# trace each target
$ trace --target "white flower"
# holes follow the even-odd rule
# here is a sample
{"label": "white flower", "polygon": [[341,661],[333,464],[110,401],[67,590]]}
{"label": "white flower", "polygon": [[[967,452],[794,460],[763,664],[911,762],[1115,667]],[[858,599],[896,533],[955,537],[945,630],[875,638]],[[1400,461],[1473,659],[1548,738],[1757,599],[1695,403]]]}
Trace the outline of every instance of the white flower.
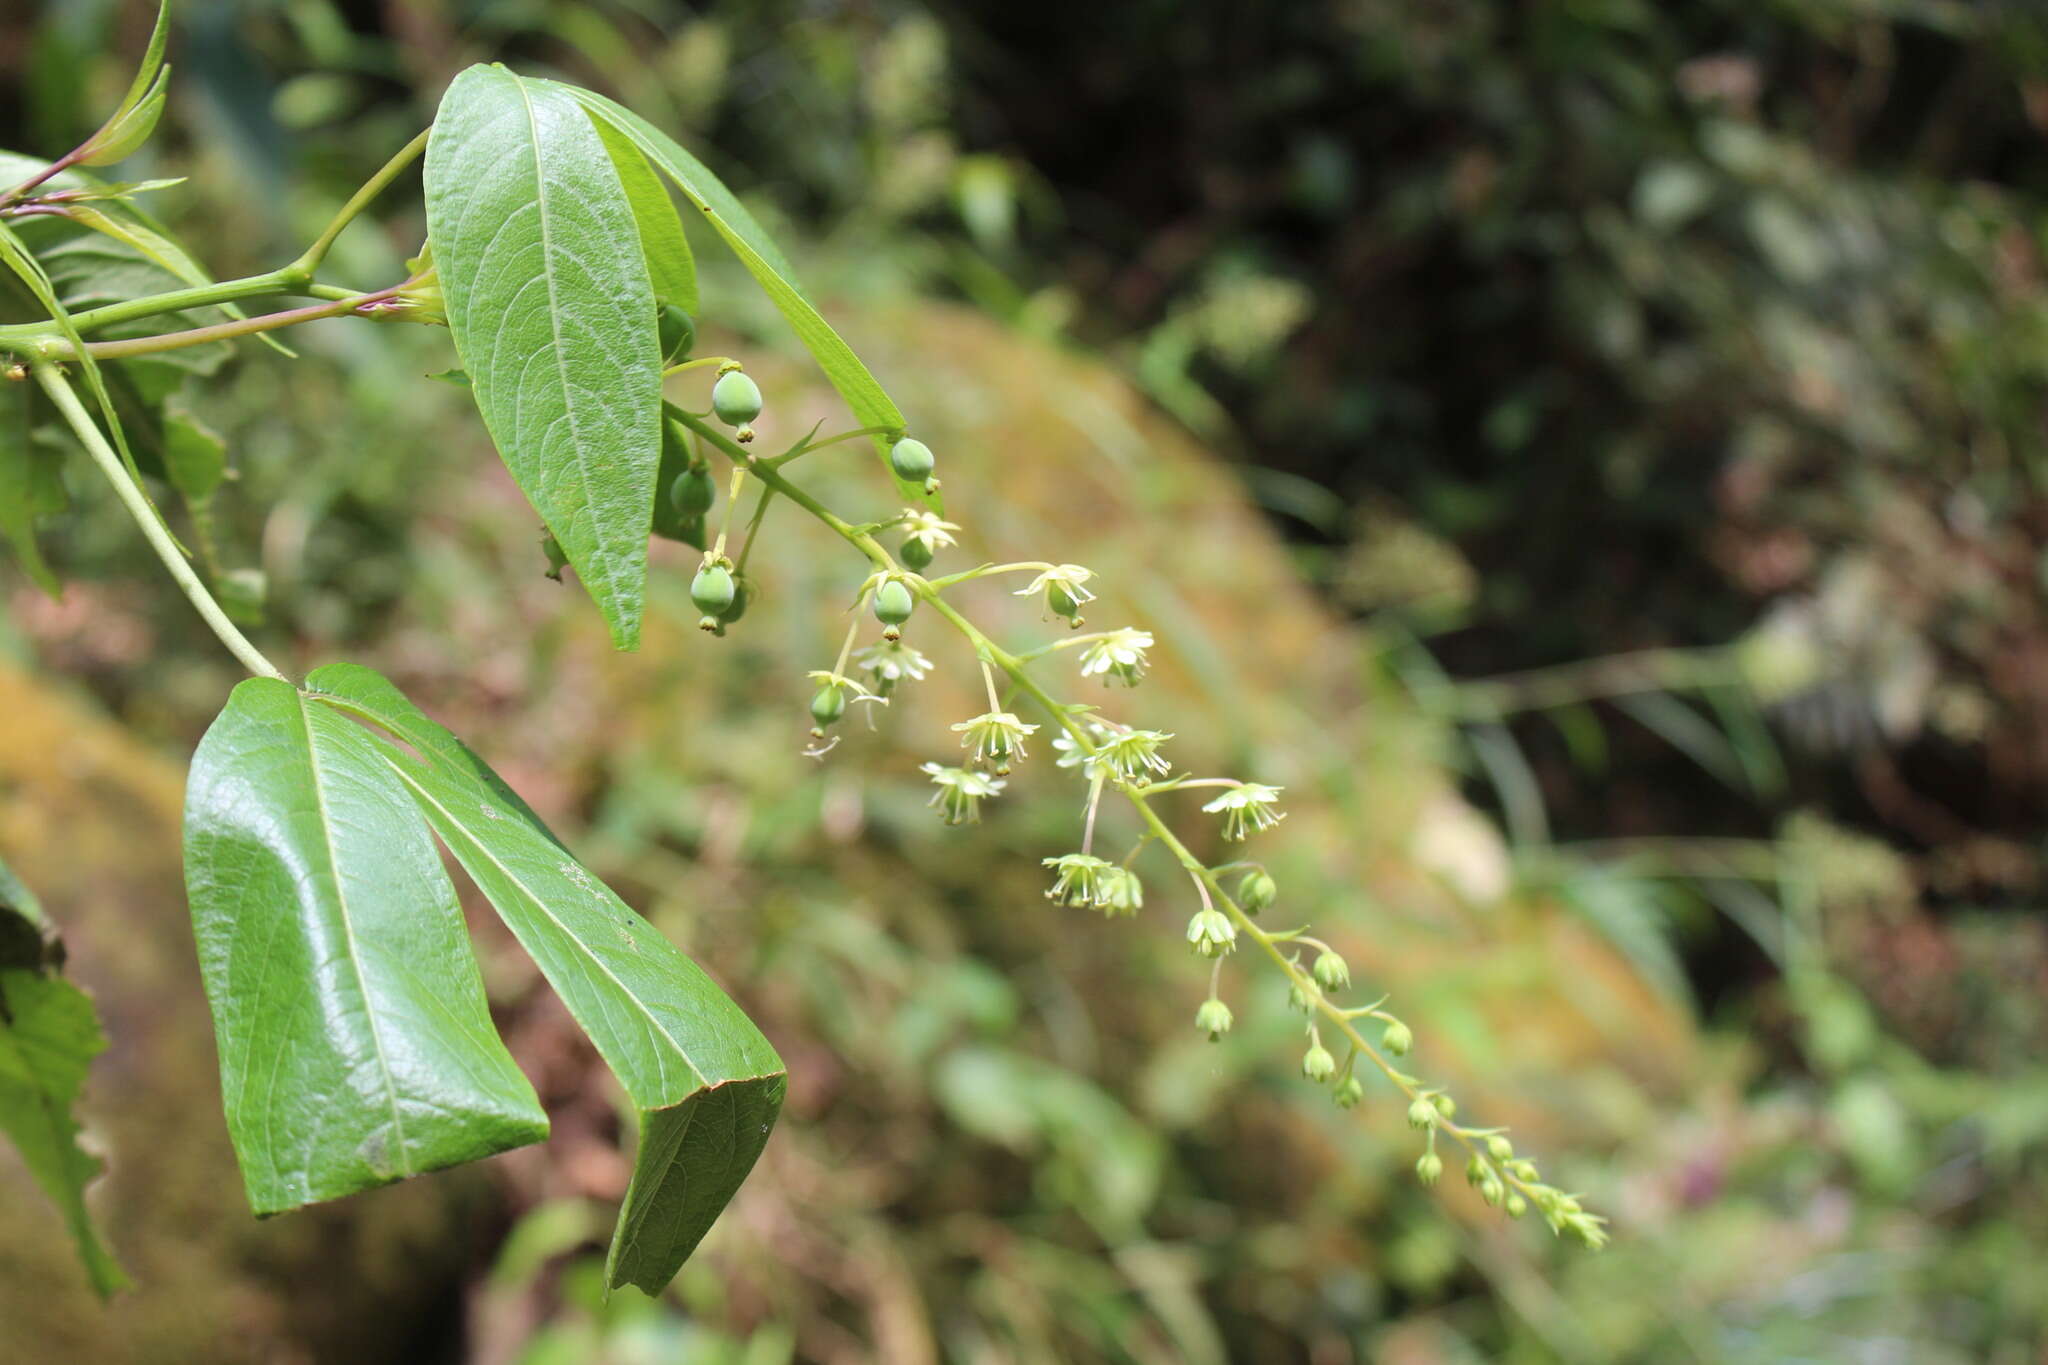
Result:
{"label": "white flower", "polygon": [[930,660],[913,647],[901,641],[885,641],[859,650],[853,656],[854,662],[874,677],[876,694],[885,697],[892,694],[897,684],[904,680],[923,681],[932,666]]}
{"label": "white flower", "polygon": [[1201,808],[1206,812],[1224,814],[1224,839],[1235,841],[1243,841],[1251,830],[1265,830],[1279,823],[1285,814],[1274,809],[1282,788],[1256,783],[1237,783]]}
{"label": "white flower", "polygon": [[907,531],[907,538],[921,541],[927,549],[933,552],[957,544],[954,533],[960,529],[958,525],[940,519],[935,513],[921,509],[905,509],[901,520]]}
{"label": "white flower", "polygon": [[832,687],[840,689],[847,694],[847,701],[875,702],[886,706],[888,700],[850,677],[827,670],[813,670],[806,674],[807,678],[818,682],[821,688]]}
{"label": "white flower", "polygon": [[1093,907],[1099,905],[1104,875],[1119,870],[1106,860],[1087,854],[1075,853],[1041,860],[1043,865],[1056,871],[1055,884],[1045,894],[1047,898],[1063,905]]}
{"label": "white flower", "polygon": [[1206,908],[1195,913],[1187,925],[1186,938],[1193,950],[1205,958],[1219,957],[1233,950],[1238,933],[1233,923],[1221,912],[1212,908]]}
{"label": "white flower", "polygon": [[1132,628],[1123,628],[1107,633],[1084,648],[1081,658],[1081,672],[1084,677],[1103,674],[1105,682],[1121,681],[1127,686],[1135,686],[1148,666],[1145,651],[1154,646],[1154,638],[1149,632]]}
{"label": "white flower", "polygon": [[928,804],[940,807],[943,818],[948,825],[979,823],[979,803],[983,799],[1000,794],[1007,784],[1001,779],[963,768],[946,766],[927,761],[920,769],[929,776],[938,788]]}
{"label": "white flower", "polygon": [[1020,760],[1026,757],[1025,740],[1037,731],[1040,726],[1024,723],[1012,713],[998,711],[987,713],[951,726],[954,732],[962,734],[962,745],[971,747],[974,762],[990,764],[1000,773],[1006,772],[1012,759]]}
{"label": "white flower", "polygon": [[1061,564],[1042,571],[1025,587],[1016,591],[1014,595],[1029,596],[1044,592],[1049,610],[1054,614],[1067,620],[1076,628],[1083,623],[1079,615],[1080,604],[1093,600],[1096,595],[1084,586],[1093,576],[1092,571],[1079,565]]}
{"label": "white flower", "polygon": [[1137,874],[1130,869],[1119,866],[1110,869],[1102,875],[1096,907],[1111,916],[1134,916],[1143,905],[1143,893],[1142,884]]}
{"label": "white flower", "polygon": [[1159,746],[1174,736],[1170,733],[1151,730],[1131,729],[1112,734],[1099,743],[1096,756],[1099,762],[1124,781],[1134,781],[1145,771],[1163,775],[1170,771],[1172,765],[1158,751]]}

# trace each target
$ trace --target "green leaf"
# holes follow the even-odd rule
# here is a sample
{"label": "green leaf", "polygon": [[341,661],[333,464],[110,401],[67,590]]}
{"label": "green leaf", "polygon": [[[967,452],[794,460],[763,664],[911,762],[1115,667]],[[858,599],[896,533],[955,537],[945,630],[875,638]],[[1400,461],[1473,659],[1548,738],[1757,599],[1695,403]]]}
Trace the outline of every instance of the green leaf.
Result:
{"label": "green leaf", "polygon": [[539,1141],[548,1129],[537,1100],[494,1032],[452,884],[417,810],[385,761],[382,742],[368,730],[280,681],[258,678],[241,683],[200,744],[187,782],[185,872],[205,986],[213,1010],[228,1123],[253,1209],[265,1215]]}
{"label": "green leaf", "polygon": [[786,1068],[759,1029],[702,971],[577,862],[517,795],[454,736],[428,718],[381,676],[355,665],[329,665],[308,676],[308,691],[385,728],[413,751],[385,755],[392,770],[411,790],[435,830],[529,952],[622,1084],[639,1115],[640,1137],[632,1180],[611,1247],[607,1271],[611,1286],[632,1283],[653,1294],[665,1286],[738,1188],[764,1146],[783,1099]]}
{"label": "green leaf", "polygon": [[79,159],[79,164],[91,166],[105,165],[120,161],[131,155],[147,142],[159,122],[166,100],[170,69],[167,65],[158,72],[155,82],[133,107],[117,114],[92,138],[89,153]]}
{"label": "green leaf", "polygon": [[163,462],[168,479],[196,510],[209,502],[226,477],[226,453],[223,439],[173,399],[165,405],[163,423]]}
{"label": "green leaf", "polygon": [[426,155],[425,188],[430,233],[454,341],[487,428],[515,478],[561,545],[606,618],[618,648],[637,647],[644,607],[647,544],[660,442],[660,354],[653,291],[633,216],[618,174],[590,120],[566,93],[495,67],[476,66],[458,76],[442,100]]}
{"label": "green leaf", "polygon": [[599,119],[594,123],[621,181],[627,201],[632,210],[656,299],[676,305],[694,315],[699,309],[699,296],[693,254],[671,195],[638,149],[621,132]]}
{"label": "green leaf", "polygon": [[624,134],[681,189],[744,264],[796,333],[862,426],[883,428],[872,444],[900,495],[908,502],[943,511],[941,500],[918,485],[897,478],[887,465],[888,447],[906,428],[902,414],[870,372],[802,292],[785,257],[720,180],[678,143],[623,106],[592,92],[547,81],[532,83],[580,101],[596,121]]}
{"label": "green leaf", "polygon": [[52,597],[59,596],[62,585],[41,554],[34,534],[37,519],[64,511],[69,501],[61,477],[61,452],[34,440],[31,418],[32,386],[0,380],[0,538],[11,544],[27,575]]}
{"label": "green leaf", "polygon": [[17,1148],[32,1177],[61,1210],[93,1287],[103,1298],[128,1283],[90,1218],[83,1191],[101,1172],[101,1162],[80,1147],[73,1110],[92,1058],[106,1046],[88,996],[54,974],[63,956],[33,893],[0,861],[0,1129]]}

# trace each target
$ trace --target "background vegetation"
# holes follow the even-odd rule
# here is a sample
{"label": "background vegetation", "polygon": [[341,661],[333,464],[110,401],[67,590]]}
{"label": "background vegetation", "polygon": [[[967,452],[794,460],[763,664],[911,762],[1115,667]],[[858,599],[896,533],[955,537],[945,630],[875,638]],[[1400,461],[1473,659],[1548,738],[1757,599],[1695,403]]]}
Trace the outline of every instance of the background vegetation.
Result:
{"label": "background vegetation", "polygon": [[[2045,224],[2048,24],[2021,3],[1377,0],[1100,6],[1082,17],[959,4],[192,1],[181,20],[171,126],[134,175],[190,174],[156,206],[227,274],[275,265],[429,115],[446,79],[477,58],[542,65],[617,96],[699,147],[798,251],[807,280],[943,451],[974,554],[1053,555],[1095,566],[1117,592],[1090,613],[1159,629],[1163,662],[1145,703],[1190,759],[1278,774],[1292,790],[1280,880],[1416,1024],[1422,1055],[1615,1219],[1616,1246],[1593,1258],[1414,1187],[1394,1105],[1343,1116],[1291,1078],[1283,1001],[1246,1000],[1239,1032],[1211,1047],[1187,1026],[1202,987],[1165,919],[1084,927],[1043,903],[1037,858],[1071,843],[1070,790],[1027,773],[980,832],[942,830],[913,770],[971,707],[965,659],[819,766],[800,758],[804,671],[829,656],[852,566],[793,524],[745,626],[719,642],[692,630],[684,555],[668,556],[643,654],[613,656],[588,605],[543,577],[534,528],[445,369],[444,335],[334,323],[307,330],[296,363],[250,346],[206,382],[239,476],[217,511],[223,559],[261,574],[277,654],[375,663],[455,725],[761,1021],[793,1068],[787,1121],[726,1222],[663,1300],[597,1296],[603,1205],[623,1187],[615,1101],[563,1012],[509,951],[485,965],[508,1038],[557,1118],[551,1146],[259,1226],[247,1218],[229,1161],[174,859],[180,763],[235,676],[89,478],[46,538],[63,599],[0,566],[0,849],[60,920],[113,1035],[85,1101],[112,1164],[97,1201],[139,1289],[96,1309],[18,1170],[0,1160],[0,1359],[761,1362],[800,1360],[2036,1361],[2047,1344],[2048,947],[2039,810],[2048,784]],[[51,155],[91,129],[149,18],[111,0],[64,0],[0,30],[0,147]],[[707,276],[706,329],[749,355],[785,433],[834,410],[749,289]],[[403,196],[342,241],[341,272],[368,287],[396,280],[424,222]]]}

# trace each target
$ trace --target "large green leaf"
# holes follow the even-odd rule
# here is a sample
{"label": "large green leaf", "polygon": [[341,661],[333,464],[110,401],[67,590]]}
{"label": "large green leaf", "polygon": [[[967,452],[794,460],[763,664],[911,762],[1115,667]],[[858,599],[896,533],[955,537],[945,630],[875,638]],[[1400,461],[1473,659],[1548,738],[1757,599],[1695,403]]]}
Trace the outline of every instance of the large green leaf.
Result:
{"label": "large green leaf", "polygon": [[633,213],[649,271],[652,288],[657,298],[694,314],[700,309],[694,258],[671,195],[648,162],[627,137],[609,124],[599,121],[595,125],[620,178],[625,197]]}
{"label": "large green leaf", "polygon": [[18,1150],[31,1176],[61,1210],[93,1287],[104,1297],[127,1283],[92,1222],[84,1200],[85,1187],[100,1174],[101,1163],[78,1145],[79,1128],[71,1114],[91,1060],[106,1044],[86,994],[54,974],[62,955],[33,895],[0,862],[0,1127]]}
{"label": "large green leaf", "polygon": [[[800,289],[785,257],[720,180],[677,142],[626,108],[596,93],[543,80],[531,83],[579,101],[596,120],[625,135],[681,189],[744,264],[834,385],[862,426],[884,429],[872,441],[886,471],[888,446],[905,428],[905,419],[884,389]],[[918,485],[897,478],[891,469],[889,474],[903,499],[942,511],[941,501]]]}
{"label": "large green leaf", "polygon": [[63,511],[69,502],[61,477],[61,453],[35,440],[31,419],[32,385],[0,381],[0,539],[9,542],[28,576],[54,598],[60,591],[60,582],[43,557],[34,534],[37,519]]}
{"label": "large green leaf", "polygon": [[455,343],[489,432],[522,490],[540,513],[603,612],[620,649],[637,646],[643,612],[647,545],[660,443],[660,357],[654,296],[633,213],[610,155],[589,119],[565,92],[494,67],[476,66],[460,74],[443,97],[426,154],[425,189],[430,235]]}
{"label": "large green leaf", "polygon": [[228,1122],[253,1209],[265,1215],[538,1141],[548,1128],[533,1092],[495,1035],[455,893],[418,811],[384,759],[381,739],[278,679],[241,682],[197,749],[188,783],[185,840],[186,878],[205,985],[213,1009]]}
{"label": "large green leaf", "polygon": [[386,761],[412,791],[431,824],[540,967],[618,1078],[639,1114],[640,1137],[632,1181],[611,1248],[607,1271],[611,1285],[632,1283],[653,1294],[668,1282],[742,1182],[764,1146],[783,1099],[786,1068],[759,1029],[701,970],[572,858],[527,806],[478,758],[379,675],[355,665],[330,665],[308,676],[307,690],[388,730],[412,752],[391,748]]}

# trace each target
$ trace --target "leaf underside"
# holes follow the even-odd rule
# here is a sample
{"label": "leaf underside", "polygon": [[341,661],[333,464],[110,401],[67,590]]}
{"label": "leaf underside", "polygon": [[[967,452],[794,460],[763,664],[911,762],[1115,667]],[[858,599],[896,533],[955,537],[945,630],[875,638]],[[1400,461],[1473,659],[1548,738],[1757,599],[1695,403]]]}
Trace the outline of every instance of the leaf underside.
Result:
{"label": "leaf underside", "polygon": [[618,648],[637,646],[644,605],[647,544],[659,454],[661,361],[653,289],[632,208],[605,144],[578,103],[561,90],[496,67],[475,66],[459,75],[443,97],[426,154],[425,193],[430,233],[454,341],[487,428],[516,481],[553,533],[607,620]]}
{"label": "leaf underside", "polygon": [[389,682],[359,665],[330,665],[307,677],[308,696],[348,710],[391,734],[405,745],[379,750],[390,770],[412,793],[426,819],[530,954],[618,1078],[638,1114],[640,1133],[634,1171],[608,1260],[609,1282],[656,1292],[669,1281],[741,1184],[764,1146],[783,1099],[786,1069],[760,1030],[703,972],[575,860],[530,809],[457,738],[424,715]]}

